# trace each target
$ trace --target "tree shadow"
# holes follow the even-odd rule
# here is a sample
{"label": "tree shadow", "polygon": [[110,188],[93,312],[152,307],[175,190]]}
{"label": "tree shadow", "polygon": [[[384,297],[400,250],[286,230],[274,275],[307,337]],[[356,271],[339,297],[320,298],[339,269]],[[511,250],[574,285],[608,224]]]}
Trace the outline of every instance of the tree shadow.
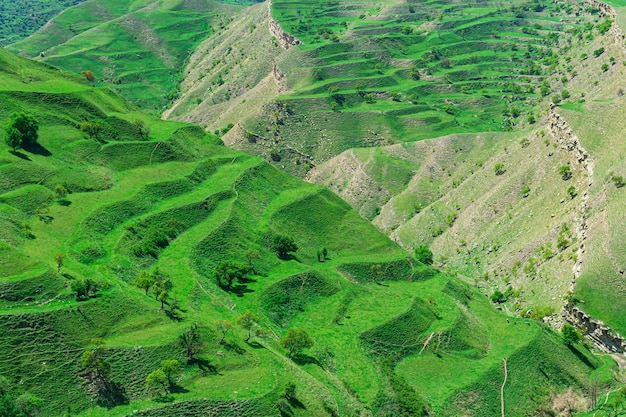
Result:
{"label": "tree shadow", "polygon": [[248,346],[249,346],[254,349],[264,349],[265,347],[256,341],[250,341],[246,342]]}
{"label": "tree shadow", "polygon": [[66,199],[60,199],[62,200],[58,200],[58,204],[62,206],[67,207],[71,205],[72,203],[72,202]]}
{"label": "tree shadow", "polygon": [[250,289],[245,285],[236,285],[231,287],[229,291],[234,294],[238,297],[242,297],[247,293],[251,293],[255,291],[251,289]]}
{"label": "tree shadow", "polygon": [[301,354],[294,355],[292,358],[293,362],[294,362],[299,365],[303,365],[312,364],[319,366],[320,368],[322,367],[318,360],[314,357],[305,354],[299,353]]}
{"label": "tree shadow", "polygon": [[236,353],[240,355],[243,355],[246,351],[245,349],[235,343],[225,342],[223,345],[225,349]]}
{"label": "tree shadow", "polygon": [[10,151],[11,154],[17,157],[27,161],[32,161],[27,155],[18,151]]}
{"label": "tree shadow", "polygon": [[306,407],[301,401],[294,397],[290,396],[288,397],[286,397],[290,405],[294,407],[306,410]]}
{"label": "tree shadow", "polygon": [[577,358],[590,368],[592,369],[596,369],[598,365],[593,364],[586,355],[578,349],[575,345],[571,344],[566,345],[572,353],[577,356]]}
{"label": "tree shadow", "polygon": [[25,150],[33,154],[35,154],[43,156],[50,156],[52,155],[50,151],[49,151],[39,143],[36,143],[32,144],[23,144],[22,147]]}
{"label": "tree shadow", "polygon": [[213,365],[208,360],[200,358],[193,358],[188,361],[188,365],[197,365],[201,372],[205,375],[219,375],[217,368]]}
{"label": "tree shadow", "polygon": [[97,403],[102,406],[110,409],[118,405],[129,404],[129,399],[123,386],[116,382],[110,381],[106,381],[101,389],[99,390]]}
{"label": "tree shadow", "polygon": [[162,395],[164,396],[160,396],[153,399],[153,401],[160,403],[169,403],[174,401],[174,397],[171,395]]}
{"label": "tree shadow", "polygon": [[173,393],[188,393],[189,391],[189,390],[175,383],[171,383],[170,386],[170,392]]}

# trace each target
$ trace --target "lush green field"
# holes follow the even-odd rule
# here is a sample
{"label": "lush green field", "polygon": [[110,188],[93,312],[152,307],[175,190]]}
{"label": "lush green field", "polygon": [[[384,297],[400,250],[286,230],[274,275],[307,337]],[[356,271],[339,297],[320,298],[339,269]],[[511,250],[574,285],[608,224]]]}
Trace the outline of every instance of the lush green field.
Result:
{"label": "lush green field", "polygon": [[[141,114],[109,89],[93,87],[81,78],[1,52],[0,120],[6,121],[13,110],[35,114],[40,123],[38,146],[28,146],[15,152],[0,144],[0,237],[1,271],[0,323],[3,333],[0,372],[16,395],[26,392],[41,398],[43,415],[122,416],[204,415],[221,410],[228,416],[356,416],[368,411],[375,415],[454,415],[469,393],[477,398],[472,416],[492,415],[500,402],[489,385],[499,373],[499,362],[507,357],[515,380],[507,392],[507,410],[514,414],[531,413],[536,407],[520,387],[537,387],[539,403],[549,402],[548,389],[562,390],[570,385],[585,393],[592,375],[600,374],[605,385],[610,366],[590,356],[581,345],[567,349],[560,339],[537,323],[503,317],[474,289],[415,260],[327,189],[290,177],[260,159],[221,146],[218,139],[191,125],[164,121]],[[184,366],[168,397],[146,388],[145,379],[164,359],[176,359]],[[98,349],[92,339],[98,337],[107,343],[101,358],[111,366],[104,386],[80,365],[84,350]],[[290,359],[278,340],[290,329],[304,329],[316,341],[313,347]],[[215,274],[225,260],[254,266],[248,277],[220,287]],[[235,325],[223,338],[216,325],[217,320],[234,321],[248,310],[259,316],[248,342],[246,330]],[[173,286],[165,294],[133,285],[143,270],[169,279]],[[179,340],[195,324],[203,346],[189,361]],[[290,235],[298,249],[278,257],[271,245],[273,235]],[[470,367],[472,372],[448,385],[432,382]],[[87,279],[97,282],[98,290],[81,297],[77,285]],[[100,133],[92,139],[79,128],[86,122],[101,124]],[[295,382],[295,393],[284,396],[287,383]],[[431,378],[425,376],[434,369],[446,370]],[[59,196],[59,184],[70,192]],[[66,254],[59,266],[58,253]],[[539,372],[534,363],[546,365]]]}

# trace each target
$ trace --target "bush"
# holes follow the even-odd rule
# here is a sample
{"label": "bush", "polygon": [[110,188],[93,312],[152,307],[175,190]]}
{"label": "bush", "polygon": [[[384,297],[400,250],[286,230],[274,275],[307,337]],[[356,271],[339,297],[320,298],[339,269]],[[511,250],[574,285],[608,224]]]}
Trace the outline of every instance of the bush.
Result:
{"label": "bush", "polygon": [[496,163],[494,166],[494,171],[495,175],[501,175],[505,173],[505,169],[504,164],[500,163]]}
{"label": "bush", "polygon": [[432,251],[427,247],[429,246],[421,245],[417,247],[416,246],[414,253],[417,260],[422,263],[426,265],[432,265],[433,263],[433,255]]}

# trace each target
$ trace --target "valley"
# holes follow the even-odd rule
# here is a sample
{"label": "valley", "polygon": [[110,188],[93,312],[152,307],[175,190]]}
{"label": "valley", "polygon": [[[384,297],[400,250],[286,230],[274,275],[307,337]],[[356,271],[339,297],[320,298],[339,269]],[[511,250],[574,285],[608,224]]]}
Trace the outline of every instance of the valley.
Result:
{"label": "valley", "polygon": [[[19,416],[469,416],[620,416],[625,376],[607,351],[623,351],[625,288],[622,209],[625,146],[622,140],[626,52],[621,1],[398,1],[209,1],[89,0],[68,8],[29,37],[0,49],[0,116],[8,138],[0,146],[0,299],[2,412]],[[35,118],[37,139],[11,143],[11,122],[27,116]]]}

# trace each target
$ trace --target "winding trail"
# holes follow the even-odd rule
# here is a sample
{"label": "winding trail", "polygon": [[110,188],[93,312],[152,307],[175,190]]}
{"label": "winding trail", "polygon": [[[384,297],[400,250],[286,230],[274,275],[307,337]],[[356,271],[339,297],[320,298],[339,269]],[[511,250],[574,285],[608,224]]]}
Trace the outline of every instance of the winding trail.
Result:
{"label": "winding trail", "polygon": [[505,417],[505,413],[504,392],[504,388],[506,384],[508,376],[506,358],[503,358],[503,364],[504,380],[500,390],[501,411],[501,413],[502,417]]}

